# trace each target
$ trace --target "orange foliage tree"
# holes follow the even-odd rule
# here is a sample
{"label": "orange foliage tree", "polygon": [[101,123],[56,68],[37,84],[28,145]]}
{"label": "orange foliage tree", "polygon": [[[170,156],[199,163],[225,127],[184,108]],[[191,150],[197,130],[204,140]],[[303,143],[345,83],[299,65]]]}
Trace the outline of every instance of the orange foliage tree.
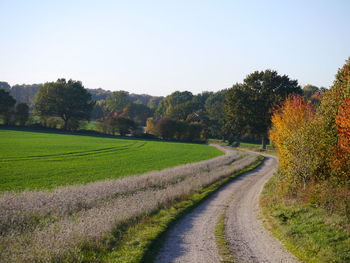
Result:
{"label": "orange foliage tree", "polygon": [[338,130],[338,140],[339,148],[346,153],[350,154],[350,98],[346,98],[343,104],[339,106],[338,114],[337,114],[336,118],[336,122]]}
{"label": "orange foliage tree", "polygon": [[314,112],[312,104],[305,101],[301,96],[297,95],[289,96],[280,107],[276,108],[272,117],[272,128],[270,131],[270,138],[273,143],[277,148],[279,153],[280,159],[280,165],[282,169],[287,169],[291,164],[293,149],[296,145],[292,145],[292,141],[295,141],[300,134],[298,136],[298,131],[302,131],[307,125],[314,117]]}
{"label": "orange foliage tree", "polygon": [[334,158],[333,163],[333,168],[336,169],[338,175],[341,179],[346,180],[350,179],[350,98],[346,98],[343,104],[339,106],[338,113],[336,117],[336,121],[338,134],[338,146],[337,153]]}

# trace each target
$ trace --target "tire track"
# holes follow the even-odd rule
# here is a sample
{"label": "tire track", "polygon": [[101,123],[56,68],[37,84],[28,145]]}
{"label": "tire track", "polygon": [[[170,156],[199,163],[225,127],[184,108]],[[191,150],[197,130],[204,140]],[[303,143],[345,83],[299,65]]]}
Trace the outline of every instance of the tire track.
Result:
{"label": "tire track", "polygon": [[106,154],[111,153],[128,150],[141,148],[145,146],[146,142],[142,143],[136,142],[133,143],[121,146],[98,149],[83,151],[71,152],[58,154],[44,155],[30,156],[18,157],[2,159],[0,161],[1,163],[8,162],[24,161],[47,160],[59,160],[69,158],[75,158],[84,156],[88,156]]}

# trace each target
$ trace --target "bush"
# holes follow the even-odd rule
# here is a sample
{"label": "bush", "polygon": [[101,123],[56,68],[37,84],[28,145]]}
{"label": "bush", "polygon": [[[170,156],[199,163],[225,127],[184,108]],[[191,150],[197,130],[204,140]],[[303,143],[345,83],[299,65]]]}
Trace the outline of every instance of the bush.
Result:
{"label": "bush", "polygon": [[177,130],[177,123],[176,121],[166,117],[164,117],[157,122],[156,127],[157,134],[163,139],[167,140],[171,140],[175,139],[175,134]]}
{"label": "bush", "polygon": [[63,121],[59,118],[55,117],[41,116],[40,119],[40,124],[44,127],[55,129],[57,129],[63,127]]}
{"label": "bush", "polygon": [[182,121],[177,121],[166,117],[159,120],[156,124],[156,132],[162,139],[171,140],[183,141],[198,142],[202,142],[207,141],[206,132],[202,124],[198,123],[189,123]]}
{"label": "bush", "polygon": [[139,127],[137,126],[135,122],[127,118],[118,116],[119,115],[111,115],[107,116],[102,120],[98,122],[96,126],[97,130],[103,133],[114,135],[118,132],[121,136],[126,136],[124,135],[131,134],[140,133]]}

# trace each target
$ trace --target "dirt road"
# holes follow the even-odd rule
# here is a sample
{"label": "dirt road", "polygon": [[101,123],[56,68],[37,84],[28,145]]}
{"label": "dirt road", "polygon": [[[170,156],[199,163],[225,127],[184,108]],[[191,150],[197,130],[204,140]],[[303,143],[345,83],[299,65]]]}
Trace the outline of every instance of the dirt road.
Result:
{"label": "dirt road", "polygon": [[226,234],[237,262],[298,262],[283,246],[279,241],[275,238],[263,227],[262,223],[258,218],[258,197],[264,184],[276,170],[277,164],[277,160],[272,157],[266,157],[265,161],[259,168],[240,177],[234,180],[219,191],[195,209],[181,220],[168,232],[167,237],[156,259],[158,263],[178,262],[185,263],[203,263],[220,262],[220,257],[216,245],[214,235],[216,223],[219,215],[226,211]]}

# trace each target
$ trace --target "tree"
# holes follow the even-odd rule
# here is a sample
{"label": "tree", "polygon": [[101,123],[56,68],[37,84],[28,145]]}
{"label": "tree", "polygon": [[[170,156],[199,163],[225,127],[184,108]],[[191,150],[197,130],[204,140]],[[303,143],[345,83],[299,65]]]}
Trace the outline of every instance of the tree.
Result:
{"label": "tree", "polygon": [[217,92],[210,95],[207,99],[205,103],[205,110],[207,113],[209,120],[208,126],[210,135],[213,137],[219,138],[223,138],[224,133],[223,132],[223,128],[225,115],[224,110],[224,105],[225,97],[227,90],[222,90]]}
{"label": "tree", "polygon": [[153,110],[157,109],[157,108],[160,103],[164,98],[165,97],[153,97],[148,101],[147,106],[151,109]]}
{"label": "tree", "polygon": [[147,118],[151,116],[151,112],[150,108],[143,104],[130,103],[130,104],[126,106],[123,110],[122,114],[123,116],[133,120],[134,121],[142,125],[145,125],[146,123]]}
{"label": "tree", "polygon": [[180,120],[186,120],[188,116],[189,115],[200,109],[200,105],[197,103],[192,101],[188,101],[184,103],[169,107],[167,111],[167,116],[173,119]]}
{"label": "tree", "polygon": [[323,159],[324,146],[321,141],[322,140],[318,122],[314,120],[315,114],[313,105],[297,94],[287,98],[280,107],[276,108],[272,117],[272,121],[273,125],[270,131],[270,138],[279,151],[280,170],[288,177],[289,181],[292,185],[296,185],[300,182],[304,183],[304,189],[307,183],[312,178],[316,178],[318,169]]}
{"label": "tree", "polygon": [[9,92],[11,90],[11,86],[6,82],[0,82],[0,89],[2,89]]}
{"label": "tree", "polygon": [[98,100],[100,101],[96,101],[96,102],[91,113],[91,119],[96,120],[103,118],[106,114],[107,112],[105,102],[105,100]]}
{"label": "tree", "polygon": [[349,181],[350,177],[350,97],[345,99],[344,103],[339,106],[338,113],[336,117],[336,121],[338,132],[338,144],[336,157],[333,160],[332,165],[337,171],[338,179],[345,180]]}
{"label": "tree", "polygon": [[271,126],[271,118],[273,108],[280,104],[289,94],[301,94],[302,91],[296,80],[290,80],[288,76],[285,75],[281,76],[276,71],[268,70],[263,71],[256,71],[245,78],[243,84],[237,84],[227,91],[225,102],[225,115],[226,127],[233,133],[237,135],[247,132],[261,137],[262,143],[262,148],[266,150],[266,140],[268,131]]}
{"label": "tree", "polygon": [[200,108],[204,108],[205,106],[205,104],[207,100],[210,96],[214,94],[213,92],[206,91],[202,91],[204,92],[198,94],[194,96],[193,97],[192,101],[200,106]]}
{"label": "tree", "polygon": [[17,102],[20,102],[25,103],[29,105],[32,105],[35,98],[36,93],[44,86],[41,84],[33,84],[31,85],[23,84],[21,85],[16,85],[12,86],[11,91],[11,95],[15,98]]}
{"label": "tree", "polygon": [[168,117],[173,108],[178,105],[191,101],[193,99],[193,95],[191,92],[187,91],[182,92],[178,91],[177,91],[167,96],[161,101],[156,110],[155,115],[157,118]]}
{"label": "tree", "polygon": [[129,93],[125,91],[116,91],[107,97],[106,101],[106,105],[107,109],[111,112],[115,112],[120,113],[122,112],[124,108],[131,104],[131,102],[129,99]]}
{"label": "tree", "polygon": [[175,138],[174,137],[176,132],[177,125],[176,121],[166,117],[164,117],[157,122],[156,127],[157,134],[163,139],[167,140],[171,140]]}
{"label": "tree", "polygon": [[16,119],[19,123],[20,126],[24,126],[27,121],[28,121],[29,115],[29,106],[25,103],[17,103],[15,113]]}
{"label": "tree", "polygon": [[8,92],[3,89],[0,89],[0,115],[2,115],[4,120],[5,124],[9,124],[10,119],[13,108],[16,102],[16,101]]}
{"label": "tree", "polygon": [[146,126],[146,133],[152,134],[156,133],[155,126],[155,122],[153,117],[149,117],[148,119],[147,117]]}
{"label": "tree", "polygon": [[327,89],[323,87],[319,88],[316,86],[315,86],[308,84],[302,88],[303,93],[303,97],[308,101],[317,106],[320,104],[321,96]]}
{"label": "tree", "polygon": [[127,118],[121,116],[116,113],[112,113],[114,114],[108,114],[108,115],[104,117],[104,119],[98,122],[97,129],[102,132],[105,133],[113,135],[117,132],[122,136],[124,136],[135,131],[138,127],[135,122]]}
{"label": "tree", "polygon": [[349,138],[348,135],[349,114],[350,84],[350,57],[346,62],[343,67],[338,70],[334,83],[330,90],[324,93],[318,111],[318,116],[319,120],[322,124],[322,128],[325,133],[325,142],[328,146],[327,154],[325,157],[332,168],[331,173],[335,181],[342,182],[349,182],[350,172],[350,153],[346,151]]}
{"label": "tree", "polygon": [[134,130],[136,129],[136,125],[134,121],[130,119],[123,117],[118,117],[114,119],[114,124],[117,130],[121,136],[125,136],[125,135],[130,133]]}
{"label": "tree", "polygon": [[68,129],[68,124],[71,119],[75,119],[77,120],[90,118],[90,114],[95,104],[91,98],[91,94],[85,89],[80,81],[69,80],[68,82],[64,79],[59,79],[55,82],[45,83],[43,87],[38,92],[35,102],[35,110],[38,115],[43,116],[57,116],[63,119],[64,123],[64,129]]}

